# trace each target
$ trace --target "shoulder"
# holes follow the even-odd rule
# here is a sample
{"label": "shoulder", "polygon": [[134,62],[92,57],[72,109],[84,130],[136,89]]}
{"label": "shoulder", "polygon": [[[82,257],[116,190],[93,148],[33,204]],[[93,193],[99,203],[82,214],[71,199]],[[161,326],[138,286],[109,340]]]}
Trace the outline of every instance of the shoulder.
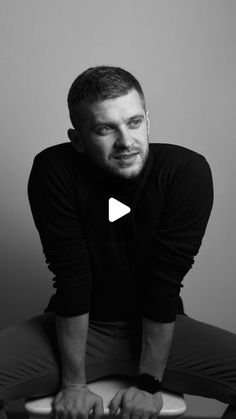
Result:
{"label": "shoulder", "polygon": [[209,165],[205,157],[201,154],[184,146],[166,143],[150,143],[150,153],[151,151],[154,166],[158,167],[159,170],[165,171],[171,173],[181,172],[187,168],[191,168],[195,170],[206,168],[210,171]]}
{"label": "shoulder", "polygon": [[196,183],[200,185],[204,184],[208,185],[213,183],[212,175],[210,167],[205,157],[201,154],[188,148],[179,145],[162,143],[152,143],[150,146],[150,152],[152,160],[152,172],[157,180],[158,185],[166,190],[179,184],[183,187],[187,185],[192,185]]}
{"label": "shoulder", "polygon": [[74,149],[70,142],[55,145],[47,148],[41,151],[35,156],[29,178],[29,190],[31,187],[35,188],[35,185],[42,187],[50,187],[54,190],[70,189],[71,190],[81,176],[81,172],[83,171],[82,156]]}
{"label": "shoulder", "polygon": [[80,153],[75,150],[70,142],[64,142],[66,143],[57,144],[42,150],[35,156],[33,166],[33,170],[42,175],[55,175],[61,177],[67,175],[73,175],[77,173],[82,164],[83,157]]}
{"label": "shoulder", "polygon": [[205,157],[199,153],[188,148],[180,145],[165,143],[150,143],[150,151],[151,151],[153,155],[155,160],[163,163],[167,163],[169,162],[171,163],[176,162],[176,164],[184,164],[192,160],[200,160],[205,159]]}
{"label": "shoulder", "polygon": [[72,163],[79,159],[79,153],[75,150],[70,142],[65,142],[63,143],[57,144],[49,147],[41,151],[36,155],[34,160],[38,162],[40,164],[46,164],[46,162],[50,162],[50,164],[57,165],[67,165]]}

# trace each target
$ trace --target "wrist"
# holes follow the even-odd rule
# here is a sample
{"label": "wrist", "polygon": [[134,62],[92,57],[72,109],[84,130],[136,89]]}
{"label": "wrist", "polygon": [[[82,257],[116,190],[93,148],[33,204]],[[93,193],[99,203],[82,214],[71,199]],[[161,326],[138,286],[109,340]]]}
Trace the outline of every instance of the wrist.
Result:
{"label": "wrist", "polygon": [[84,388],[87,388],[87,384],[86,383],[84,384],[70,384],[64,385],[62,386],[62,390],[76,391],[80,390]]}
{"label": "wrist", "polygon": [[83,376],[77,376],[79,377],[74,377],[70,379],[69,377],[65,378],[65,377],[62,379],[61,384],[62,388],[65,389],[72,388],[70,389],[76,388],[74,389],[79,388],[85,387],[87,386],[86,382],[86,378]]}
{"label": "wrist", "polygon": [[86,376],[84,364],[84,359],[82,362],[78,361],[78,365],[77,366],[75,362],[74,365],[74,369],[72,365],[62,365],[61,376],[61,381],[62,385],[68,386],[71,385],[75,385],[86,384]]}
{"label": "wrist", "polygon": [[137,387],[142,390],[146,391],[152,394],[156,393],[161,391],[162,385],[161,381],[156,377],[146,373],[139,373],[137,377]]}

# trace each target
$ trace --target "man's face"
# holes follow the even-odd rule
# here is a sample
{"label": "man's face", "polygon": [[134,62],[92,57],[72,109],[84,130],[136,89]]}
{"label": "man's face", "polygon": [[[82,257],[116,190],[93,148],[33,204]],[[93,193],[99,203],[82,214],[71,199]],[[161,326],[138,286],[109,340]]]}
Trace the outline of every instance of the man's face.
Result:
{"label": "man's face", "polygon": [[83,114],[85,119],[78,128],[76,138],[73,142],[75,147],[81,152],[85,152],[88,157],[100,168],[114,175],[128,179],[135,177],[140,173],[147,159],[149,150],[149,123],[148,116],[143,106],[142,100],[136,90],[132,90],[125,95],[113,99],[109,99],[91,104],[86,104]]}

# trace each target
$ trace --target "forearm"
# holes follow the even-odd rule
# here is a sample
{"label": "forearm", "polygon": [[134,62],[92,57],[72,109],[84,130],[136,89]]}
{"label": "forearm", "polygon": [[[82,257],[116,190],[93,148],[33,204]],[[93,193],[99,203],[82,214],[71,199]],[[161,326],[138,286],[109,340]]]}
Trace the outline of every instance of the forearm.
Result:
{"label": "forearm", "polygon": [[142,347],[141,352],[139,369],[139,373],[147,373],[151,375],[155,376],[161,381],[163,377],[169,354],[171,346],[174,329],[175,322],[169,323],[161,323],[155,322],[146,318],[143,318],[142,333]]}
{"label": "forearm", "polygon": [[56,316],[56,329],[61,361],[62,385],[65,386],[76,384],[81,384],[86,383],[85,368],[85,360],[88,326],[89,316],[87,312],[86,314],[73,317],[66,317]]}

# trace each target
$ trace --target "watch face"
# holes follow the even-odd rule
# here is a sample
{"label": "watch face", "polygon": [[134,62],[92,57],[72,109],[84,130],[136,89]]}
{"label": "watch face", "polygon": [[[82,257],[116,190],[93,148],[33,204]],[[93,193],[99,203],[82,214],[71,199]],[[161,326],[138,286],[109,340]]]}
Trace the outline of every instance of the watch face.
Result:
{"label": "watch face", "polygon": [[156,393],[156,392],[160,391],[161,387],[161,383],[157,377],[149,375],[150,374],[140,374],[138,377],[138,386],[139,388],[152,394]]}

